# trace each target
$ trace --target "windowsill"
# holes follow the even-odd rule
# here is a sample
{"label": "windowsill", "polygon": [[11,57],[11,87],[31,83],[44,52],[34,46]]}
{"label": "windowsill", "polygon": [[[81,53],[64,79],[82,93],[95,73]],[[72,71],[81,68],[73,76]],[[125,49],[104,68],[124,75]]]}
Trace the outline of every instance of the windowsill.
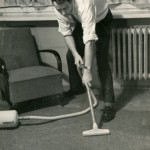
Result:
{"label": "windowsill", "polygon": [[[54,13],[53,7],[49,7],[43,10],[39,11],[38,11],[33,8],[24,8],[24,10],[20,8],[10,8],[6,10],[7,9],[0,9],[0,21],[51,21],[56,20],[56,17]],[[145,9],[142,9],[137,7],[130,4],[110,4],[110,8],[113,14],[115,20],[116,19],[121,19],[138,18],[150,18],[150,10],[149,8]]]}
{"label": "windowsill", "polygon": [[112,4],[111,6],[110,4],[110,8],[112,12],[115,19],[128,19],[132,18],[130,19],[139,18],[150,18],[150,7],[144,8],[146,9],[139,8],[135,6],[134,6],[131,4],[121,4],[119,5],[115,4],[117,5]]}
{"label": "windowsill", "polygon": [[0,21],[47,21],[52,20],[50,21],[56,20],[55,14],[54,13],[48,14],[50,13],[22,13],[18,14],[20,13],[15,13],[11,14],[7,13],[8,14],[4,14],[0,16]]}
{"label": "windowsill", "polygon": [[0,21],[41,21],[56,20],[56,18],[54,12],[53,7],[46,7],[42,10],[43,9],[39,10],[36,10],[36,9],[32,7],[26,8],[14,7],[10,7],[12,8],[1,8],[0,11]]}

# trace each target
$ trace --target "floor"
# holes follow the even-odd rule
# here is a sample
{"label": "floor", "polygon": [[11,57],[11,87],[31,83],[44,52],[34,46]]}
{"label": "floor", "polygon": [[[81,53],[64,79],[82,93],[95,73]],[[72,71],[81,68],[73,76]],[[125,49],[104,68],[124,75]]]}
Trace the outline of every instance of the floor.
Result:
{"label": "floor", "polygon": [[[95,95],[98,99],[99,105],[95,108],[95,112],[97,123],[100,128],[106,128],[110,130],[111,134],[102,136],[83,137],[82,134],[83,131],[88,130],[92,128],[91,117],[90,113],[80,116],[72,118],[64,119],[55,121],[27,120],[22,120],[19,127],[15,129],[0,129],[0,150],[45,150],[49,149],[54,150],[115,150],[150,150],[150,143],[149,145],[150,137],[150,90],[132,90],[134,89],[126,90],[121,90],[115,90],[116,102],[115,107],[117,112],[115,119],[108,123],[102,123],[101,119],[103,107],[103,103],[98,97],[98,91],[94,90]],[[64,99],[64,106],[58,105],[60,104],[57,97],[49,98],[42,100],[32,101],[27,103],[21,104],[18,108],[18,112],[20,116],[35,115],[55,116],[70,113],[79,112],[88,107],[87,94],[83,94],[70,99]],[[3,104],[2,110],[7,107]]]}

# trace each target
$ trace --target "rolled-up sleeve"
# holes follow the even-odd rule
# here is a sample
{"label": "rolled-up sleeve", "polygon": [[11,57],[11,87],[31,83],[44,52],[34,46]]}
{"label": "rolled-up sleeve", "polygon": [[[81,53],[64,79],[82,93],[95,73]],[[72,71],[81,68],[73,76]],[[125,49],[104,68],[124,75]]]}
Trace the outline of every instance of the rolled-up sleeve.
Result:
{"label": "rolled-up sleeve", "polygon": [[[88,41],[92,40],[97,41],[98,39],[98,38],[95,32],[96,22],[96,17],[95,10],[96,12],[95,7],[93,1],[91,0],[86,1],[86,0],[81,0],[80,3],[79,10],[80,15],[81,19],[80,17],[82,23],[83,33],[83,40],[85,45]],[[82,1],[82,4],[81,2]]]}
{"label": "rolled-up sleeve", "polygon": [[55,9],[55,13],[58,21],[59,27],[58,26],[58,31],[64,36],[72,35],[72,29],[70,23],[69,18],[66,17],[61,14]]}

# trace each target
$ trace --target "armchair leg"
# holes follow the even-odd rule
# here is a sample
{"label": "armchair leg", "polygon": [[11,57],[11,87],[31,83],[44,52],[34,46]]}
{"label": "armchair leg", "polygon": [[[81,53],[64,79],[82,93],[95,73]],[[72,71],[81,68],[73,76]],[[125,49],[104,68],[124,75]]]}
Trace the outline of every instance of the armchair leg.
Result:
{"label": "armchair leg", "polygon": [[58,104],[61,104],[59,105],[64,106],[63,101],[64,95],[62,94],[58,94]]}
{"label": "armchair leg", "polygon": [[9,88],[7,87],[5,87],[5,93],[4,91],[0,92],[2,93],[2,100],[7,102],[11,109],[12,107],[13,109],[13,104],[10,100],[9,93]]}
{"label": "armchair leg", "polygon": [[2,99],[0,100],[5,101],[5,95],[3,91],[1,89],[1,97]]}
{"label": "armchair leg", "polygon": [[6,99],[6,95],[4,91],[0,90],[1,94],[1,98],[0,101],[1,99],[0,106],[0,111],[1,109],[4,110],[8,110],[12,108],[11,106],[13,105],[11,103],[10,105]]}

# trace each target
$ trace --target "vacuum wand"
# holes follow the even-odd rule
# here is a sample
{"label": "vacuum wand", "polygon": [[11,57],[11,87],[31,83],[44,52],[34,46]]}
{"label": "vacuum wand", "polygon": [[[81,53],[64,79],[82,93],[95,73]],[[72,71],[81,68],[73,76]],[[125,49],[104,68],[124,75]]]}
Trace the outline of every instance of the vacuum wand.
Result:
{"label": "vacuum wand", "polygon": [[92,102],[90,90],[87,84],[85,84],[87,91],[89,101],[91,113],[93,123],[95,124],[96,123],[95,119],[96,121],[94,111],[92,106]]}
{"label": "vacuum wand", "polygon": [[[86,83],[84,83],[86,87],[88,97],[90,108],[91,114],[93,125],[93,129],[85,131],[83,131],[82,135],[84,136],[88,136],[101,135],[105,135],[110,134],[110,133],[109,129],[99,129],[97,124],[96,121],[94,111],[92,102],[92,98],[96,97],[95,96],[92,91],[88,84]],[[82,69],[83,70],[85,68],[83,64],[79,64],[81,65],[81,69],[79,67],[77,67],[78,72],[81,78],[82,78],[82,74],[81,70]]]}
{"label": "vacuum wand", "polygon": [[85,84],[87,91],[89,103],[91,112],[92,119],[93,125],[93,129],[85,131],[84,130],[82,135],[84,136],[88,136],[101,135],[105,135],[110,134],[110,131],[107,129],[99,129],[97,124],[96,121],[93,107],[92,102],[91,90],[89,86],[86,84]]}

